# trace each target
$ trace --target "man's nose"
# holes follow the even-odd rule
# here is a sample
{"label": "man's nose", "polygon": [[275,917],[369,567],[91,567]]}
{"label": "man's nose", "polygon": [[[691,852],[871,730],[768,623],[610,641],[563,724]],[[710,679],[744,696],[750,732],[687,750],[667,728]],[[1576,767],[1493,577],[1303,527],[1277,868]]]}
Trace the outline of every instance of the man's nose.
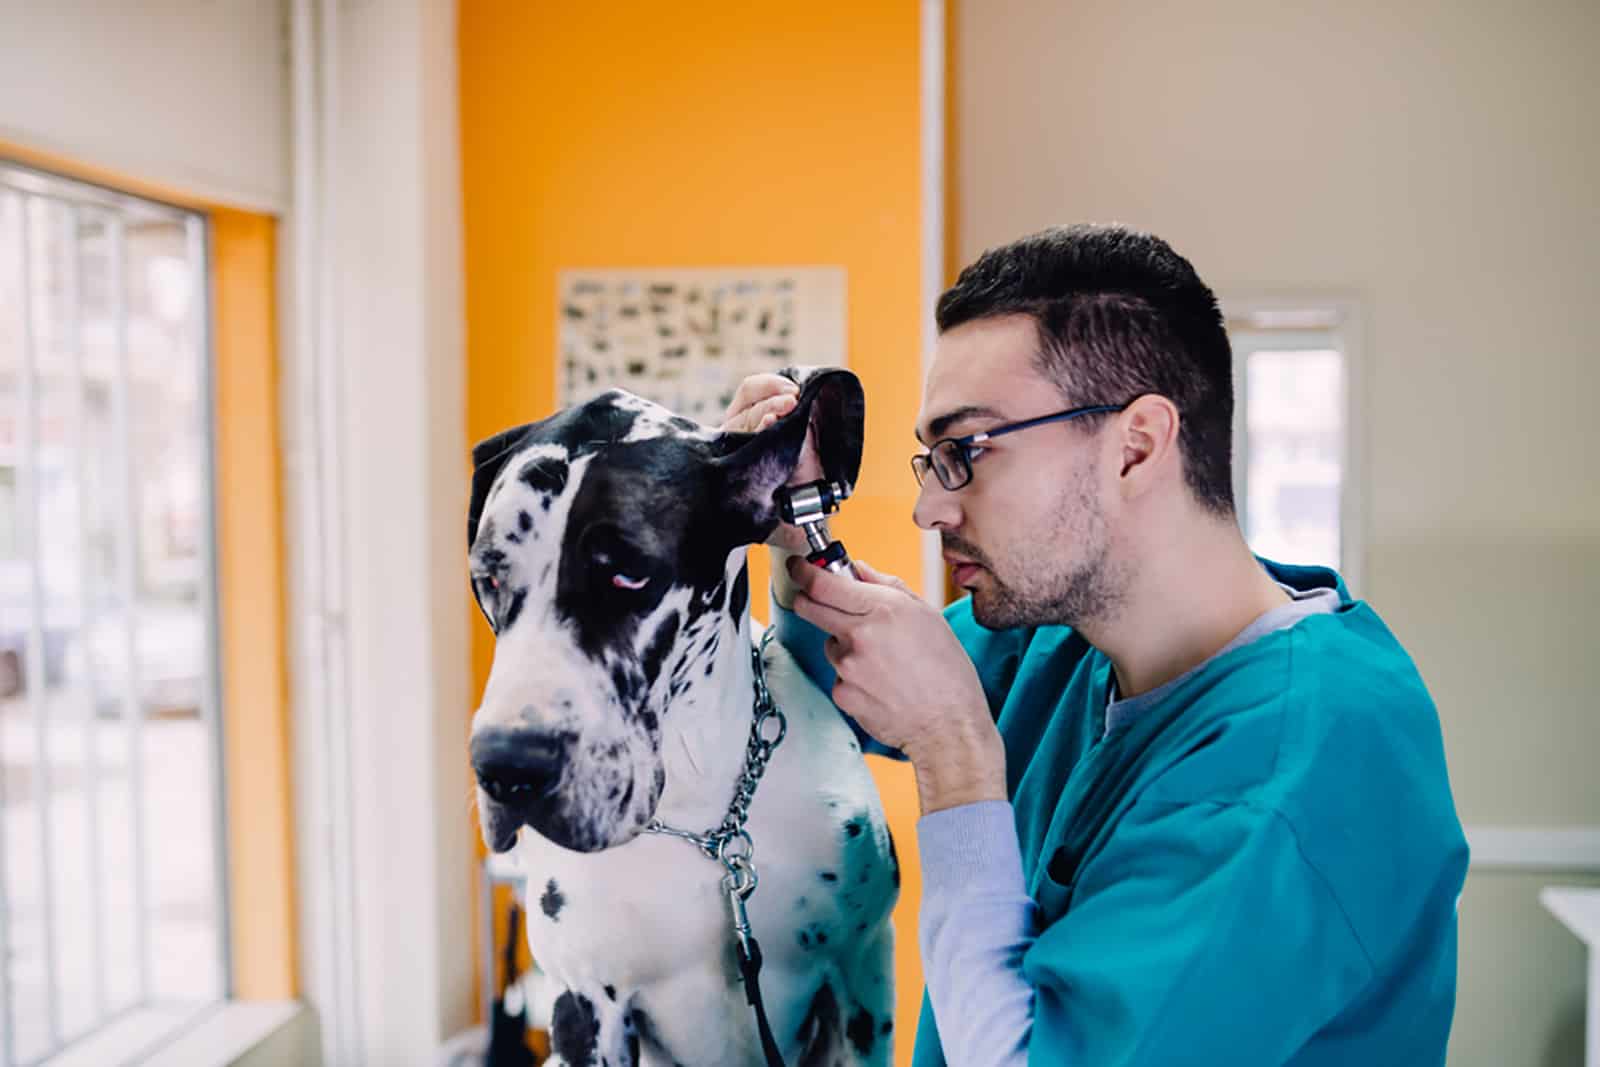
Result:
{"label": "man's nose", "polygon": [[558,733],[521,727],[492,727],[478,731],[470,741],[470,758],[479,784],[494,802],[509,804],[527,803],[540,799],[556,784],[567,758],[569,740]]}
{"label": "man's nose", "polygon": [[914,522],[924,530],[955,528],[960,525],[962,517],[958,494],[945,489],[931,471],[921,485],[913,513]]}

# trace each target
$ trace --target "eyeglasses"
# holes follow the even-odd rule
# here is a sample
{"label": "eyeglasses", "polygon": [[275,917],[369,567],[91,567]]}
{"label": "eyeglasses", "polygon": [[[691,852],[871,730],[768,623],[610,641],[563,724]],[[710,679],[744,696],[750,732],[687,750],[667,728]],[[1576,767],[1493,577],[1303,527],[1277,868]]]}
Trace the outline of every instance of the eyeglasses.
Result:
{"label": "eyeglasses", "polygon": [[972,450],[983,446],[992,438],[1047,424],[1091,415],[1122,412],[1129,404],[1084,406],[999,426],[982,432],[954,438],[944,438],[936,442],[925,452],[911,457],[911,466],[919,487],[924,483],[927,474],[931,469],[946,490],[954,491],[967,485],[972,479]]}

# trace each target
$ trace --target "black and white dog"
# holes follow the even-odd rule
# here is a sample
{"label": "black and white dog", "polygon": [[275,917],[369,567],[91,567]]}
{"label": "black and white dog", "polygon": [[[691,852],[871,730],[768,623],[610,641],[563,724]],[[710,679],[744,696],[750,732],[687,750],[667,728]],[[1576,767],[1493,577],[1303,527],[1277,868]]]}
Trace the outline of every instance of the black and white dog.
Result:
{"label": "black and white dog", "polygon": [[[758,1065],[766,1062],[738,967],[723,866],[685,839],[645,829],[654,822],[699,833],[721,825],[740,781],[752,728],[754,668],[748,609],[747,546],[764,541],[779,521],[773,497],[796,467],[809,424],[830,477],[853,482],[861,462],[861,385],[846,371],[804,374],[797,410],[757,435],[712,431],[620,390],[477,445],[468,527],[473,591],[496,636],[494,661],[470,737],[482,831],[491,850],[512,852],[525,877],[529,946],[551,987],[546,998],[555,1063],[567,1065]],[[891,1059],[892,910],[900,875],[878,796],[854,735],[830,703],[775,642],[764,653],[766,680],[787,721],[787,737],[772,755],[747,814],[759,884],[746,906],[764,957],[760,985],[772,1032],[788,1067],[888,1064]]]}

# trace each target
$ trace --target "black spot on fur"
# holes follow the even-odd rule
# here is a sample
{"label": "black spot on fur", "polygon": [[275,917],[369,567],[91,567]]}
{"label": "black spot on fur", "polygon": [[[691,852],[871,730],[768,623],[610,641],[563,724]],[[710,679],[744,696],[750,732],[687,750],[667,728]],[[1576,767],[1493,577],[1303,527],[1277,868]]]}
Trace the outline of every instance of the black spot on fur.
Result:
{"label": "black spot on fur", "polygon": [[863,831],[864,827],[863,820],[856,818],[846,822],[844,828],[847,835],[852,838],[858,837]]}
{"label": "black spot on fur", "polygon": [[678,614],[674,611],[659,626],[647,645],[641,657],[641,665],[647,690],[659,675],[663,661],[672,648],[678,634],[680,623]]}
{"label": "black spot on fur", "polygon": [[555,1002],[552,1013],[551,1042],[552,1051],[573,1067],[587,1067],[597,1061],[597,1042],[600,1026],[592,1004],[586,996],[569,991],[562,994]]}
{"label": "black spot on fur", "polygon": [[615,985],[607,984],[603,987],[605,993],[610,1000],[615,1001],[616,999],[616,990],[614,986]]}
{"label": "black spot on fur", "polygon": [[639,686],[632,671],[624,664],[620,662],[613,664],[611,672],[613,685],[620,701],[626,706],[632,706],[639,695]]}
{"label": "black spot on fur", "polygon": [[525,511],[519,511],[518,517],[519,529],[525,533],[531,530],[533,525],[532,517]]}
{"label": "black spot on fur", "polygon": [[828,943],[828,932],[824,924],[819,922],[813,922],[807,924],[797,932],[797,941],[802,949],[809,950],[823,946]]}
{"label": "black spot on fur", "polygon": [[887,1019],[881,1024],[880,1033],[886,1035],[892,1031],[893,1027],[893,1022],[891,1019]]}
{"label": "black spot on fur", "polygon": [[838,1001],[830,985],[824,982],[815,995],[797,1033],[797,1039],[802,1045],[801,1051],[794,1067],[830,1067],[844,1058],[845,1049]]}
{"label": "black spot on fur", "polygon": [[729,613],[733,620],[737,623],[743,620],[748,605],[749,591],[749,584],[748,565],[744,565],[740,570],[729,593],[728,604]]}
{"label": "black spot on fur", "polygon": [[568,466],[565,461],[554,457],[541,457],[529,461],[518,472],[519,479],[534,491],[558,494],[565,488],[568,475]]}
{"label": "black spot on fur", "polygon": [[822,881],[829,883],[837,882],[838,876],[836,872],[830,871],[822,871],[819,875]]}
{"label": "black spot on fur", "polygon": [[846,1028],[846,1032],[851,1042],[862,1056],[870,1055],[874,1045],[876,1037],[874,1017],[863,1008],[852,1016]]}
{"label": "black spot on fur", "polygon": [[528,590],[524,587],[518,587],[510,592],[510,599],[499,630],[509,629],[519,618],[527,597]]}
{"label": "black spot on fur", "polygon": [[565,905],[565,899],[554,879],[550,879],[540,899],[540,907],[544,914],[553,921],[557,921],[560,913]]}

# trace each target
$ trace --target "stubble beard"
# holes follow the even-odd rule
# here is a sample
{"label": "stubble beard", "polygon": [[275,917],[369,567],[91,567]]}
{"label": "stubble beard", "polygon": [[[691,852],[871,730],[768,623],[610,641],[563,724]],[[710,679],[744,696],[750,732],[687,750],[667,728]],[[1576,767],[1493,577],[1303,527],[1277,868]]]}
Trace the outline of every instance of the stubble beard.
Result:
{"label": "stubble beard", "polygon": [[[1029,626],[1062,625],[1080,630],[1113,617],[1126,586],[1120,570],[1110,559],[1107,521],[1087,469],[1073,484],[1066,487],[1052,512],[1046,535],[1020,543],[1005,562],[1006,579],[984,559],[986,579],[973,590],[974,619],[987,629],[1000,630]],[[1076,558],[1065,565],[1059,556],[1064,543],[1077,546]]]}

